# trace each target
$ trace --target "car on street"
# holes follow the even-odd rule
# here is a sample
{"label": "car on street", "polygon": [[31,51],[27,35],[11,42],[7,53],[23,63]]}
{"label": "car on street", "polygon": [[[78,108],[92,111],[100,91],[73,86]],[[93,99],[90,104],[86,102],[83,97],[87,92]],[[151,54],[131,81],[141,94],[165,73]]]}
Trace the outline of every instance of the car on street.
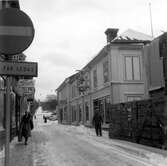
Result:
{"label": "car on street", "polygon": [[58,120],[57,117],[58,116],[54,113],[48,116],[47,117],[48,120],[54,121]]}

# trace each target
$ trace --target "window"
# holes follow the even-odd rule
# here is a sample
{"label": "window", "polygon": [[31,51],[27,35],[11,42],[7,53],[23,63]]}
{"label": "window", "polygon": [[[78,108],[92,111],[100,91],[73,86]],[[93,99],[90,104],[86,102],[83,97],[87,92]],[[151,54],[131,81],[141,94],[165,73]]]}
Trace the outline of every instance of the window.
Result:
{"label": "window", "polygon": [[76,89],[75,85],[72,85],[72,98],[76,97]]}
{"label": "window", "polygon": [[94,88],[97,88],[97,72],[96,68],[93,72],[93,82]]}
{"label": "window", "polygon": [[89,77],[88,72],[86,76],[85,74],[85,87],[88,89],[90,85],[89,84]]}
{"label": "window", "polygon": [[63,112],[63,120],[67,120],[67,107],[65,105]]}
{"label": "window", "polygon": [[104,123],[109,123],[110,121],[110,96],[105,96],[105,97],[97,99],[93,101],[94,111],[97,110],[101,113],[103,120]]}
{"label": "window", "polygon": [[109,97],[105,97],[105,123],[109,123],[110,121],[110,97],[108,96]]}
{"label": "window", "polygon": [[108,82],[109,80],[109,74],[108,65],[108,61],[105,61],[103,64],[103,77],[104,83]]}
{"label": "window", "polygon": [[141,80],[140,64],[140,61],[139,56],[126,56],[125,59],[125,79],[128,80]]}
{"label": "window", "polygon": [[0,89],[4,89],[4,79],[3,81],[2,77],[0,77]]}
{"label": "window", "polygon": [[76,120],[76,107],[74,106],[72,106],[72,122],[75,122]]}
{"label": "window", "polygon": [[72,85],[72,99],[74,96],[74,87]]}
{"label": "window", "polygon": [[134,101],[141,100],[143,98],[140,96],[127,96],[127,101],[129,102],[130,101]]}

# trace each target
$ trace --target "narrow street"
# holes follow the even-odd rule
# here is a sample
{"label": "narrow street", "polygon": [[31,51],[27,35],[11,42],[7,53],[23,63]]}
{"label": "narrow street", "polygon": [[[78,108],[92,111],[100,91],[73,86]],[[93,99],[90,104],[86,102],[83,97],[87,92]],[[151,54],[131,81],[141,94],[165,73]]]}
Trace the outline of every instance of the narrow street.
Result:
{"label": "narrow street", "polygon": [[[36,119],[34,119],[35,128],[33,130],[31,139],[29,141],[27,147],[23,143],[18,143],[16,138],[11,144],[11,166],[61,166],[118,166],[165,166],[167,161],[166,158],[159,155],[143,149],[139,149],[138,146],[129,148],[128,142],[126,145],[121,145],[118,140],[111,140],[107,138],[107,132],[103,132],[103,137],[96,137],[93,129],[82,127],[62,125],[58,124],[54,121],[49,121],[46,123],[43,122],[42,114],[38,114]],[[3,161],[0,157],[0,166],[3,166]]]}
{"label": "narrow street", "polygon": [[[103,142],[96,141],[91,138],[87,138],[82,134],[78,132],[72,131],[63,127],[66,127],[61,125],[50,123],[44,124],[41,116],[38,116],[36,127],[36,131],[34,131],[32,140],[35,148],[34,165],[37,166],[42,166],[49,165],[56,166],[60,165],[65,166],[84,166],[88,165],[93,166],[105,166],[109,165],[116,166],[125,166],[136,165],[134,166],[144,165],[142,161],[137,161],[137,157],[135,160],[129,156],[124,154],[120,155],[116,151],[114,152],[112,148]],[[97,138],[101,139],[100,137]]]}

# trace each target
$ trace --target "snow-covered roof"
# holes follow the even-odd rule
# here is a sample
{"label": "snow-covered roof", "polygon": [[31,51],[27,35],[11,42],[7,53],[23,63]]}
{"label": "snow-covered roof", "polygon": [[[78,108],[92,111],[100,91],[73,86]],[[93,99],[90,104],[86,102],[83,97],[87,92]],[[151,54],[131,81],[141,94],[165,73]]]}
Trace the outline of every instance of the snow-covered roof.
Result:
{"label": "snow-covered roof", "polygon": [[152,41],[153,39],[152,37],[143,33],[130,29],[127,30],[115,38],[114,38],[112,42],[130,42],[137,41],[135,42],[148,41]]}

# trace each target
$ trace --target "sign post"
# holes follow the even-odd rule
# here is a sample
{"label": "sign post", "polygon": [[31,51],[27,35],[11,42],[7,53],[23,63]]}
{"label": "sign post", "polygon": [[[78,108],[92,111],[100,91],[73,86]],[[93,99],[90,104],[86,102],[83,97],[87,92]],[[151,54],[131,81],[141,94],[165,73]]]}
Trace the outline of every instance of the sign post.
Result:
{"label": "sign post", "polygon": [[5,115],[6,117],[5,128],[6,132],[5,145],[5,166],[9,166],[10,159],[9,155],[10,147],[9,149],[10,135],[10,78],[11,77],[7,76],[6,81],[6,111]]}
{"label": "sign post", "polygon": [[0,54],[4,54],[6,58],[5,61],[0,64],[1,68],[0,71],[0,75],[5,75],[6,77],[6,101],[5,126],[6,131],[5,146],[5,166],[9,166],[10,164],[10,154],[9,156],[10,148],[10,112],[10,86],[11,76],[15,76],[17,75],[24,76],[24,75],[28,76],[32,75],[33,76],[37,76],[36,64],[27,64],[11,63],[7,61],[14,55],[22,53],[23,51],[27,49],[32,42],[34,37],[34,29],[33,24],[29,16],[22,11],[16,8],[5,8],[1,10],[0,11]]}

